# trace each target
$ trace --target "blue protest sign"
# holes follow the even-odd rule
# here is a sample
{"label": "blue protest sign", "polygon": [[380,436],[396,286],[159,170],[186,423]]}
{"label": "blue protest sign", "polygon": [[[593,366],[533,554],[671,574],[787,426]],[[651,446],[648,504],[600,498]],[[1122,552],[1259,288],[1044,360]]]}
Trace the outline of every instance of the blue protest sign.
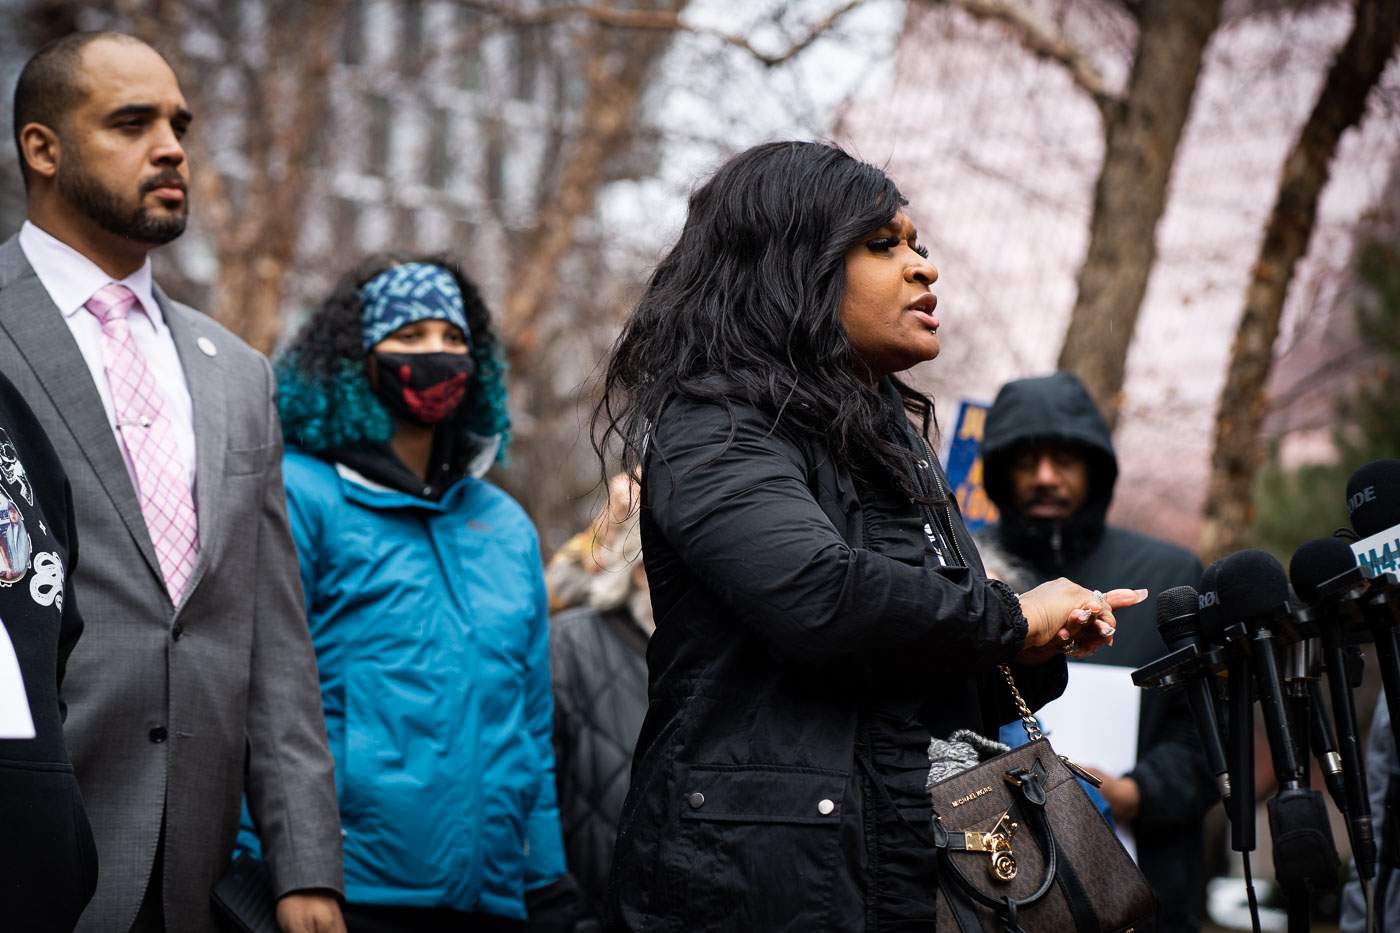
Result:
{"label": "blue protest sign", "polygon": [[983,468],[981,448],[988,405],[965,400],[961,402],[956,425],[945,462],[946,473],[968,529],[974,531],[999,521],[999,513],[986,494],[983,484]]}

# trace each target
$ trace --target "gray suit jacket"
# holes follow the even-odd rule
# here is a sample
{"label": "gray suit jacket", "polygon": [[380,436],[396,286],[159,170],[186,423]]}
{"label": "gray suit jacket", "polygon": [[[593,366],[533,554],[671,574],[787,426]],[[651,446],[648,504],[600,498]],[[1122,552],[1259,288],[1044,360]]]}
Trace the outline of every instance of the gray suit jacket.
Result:
{"label": "gray suit jacket", "polygon": [[211,320],[155,291],[185,371],[194,409],[197,458],[196,491],[200,548],[198,560],[178,612],[169,600],[140,506],[91,375],[65,322],[13,238],[0,245],[0,365],[36,413],[70,475],[83,558],[72,582],[85,609],[86,629],[68,664],[63,690],[68,709],[65,736],[98,845],[99,885],[78,929],[108,933],[129,929],[147,886],[165,814],[164,905],[167,928],[184,933],[215,929],[209,891],[231,858],[245,789],[278,893],[312,887],[344,891],[334,775],[281,478],[282,446],[268,361]]}

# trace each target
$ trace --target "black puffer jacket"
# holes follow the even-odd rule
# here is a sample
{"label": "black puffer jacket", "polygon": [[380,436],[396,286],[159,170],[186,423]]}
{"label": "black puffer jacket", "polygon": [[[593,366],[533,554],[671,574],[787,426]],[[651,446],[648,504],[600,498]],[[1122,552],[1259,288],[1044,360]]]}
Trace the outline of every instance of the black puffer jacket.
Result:
{"label": "black puffer jacket", "polygon": [[[1168,653],[1155,627],[1154,596],[1171,587],[1198,584],[1202,569],[1199,559],[1181,547],[1131,531],[1107,526],[1105,520],[1119,469],[1106,423],[1081,383],[1072,374],[1061,372],[1048,377],[1020,380],[1003,386],[987,416],[982,450],[986,491],[1003,515],[998,531],[1001,545],[1033,569],[1027,586],[1060,576],[1100,589],[1122,586],[1148,588],[1153,599],[1115,613],[1120,623],[1114,644],[1081,663],[1101,663],[1138,668]],[[1218,796],[1207,768],[1185,695],[1145,691],[1142,697],[1136,767],[1127,775],[1138,783],[1142,798],[1140,815],[1132,822],[1141,869],[1153,886],[1161,906],[1160,929],[1165,933],[1199,930],[1202,921],[1205,877],[1202,832],[1202,816]],[[1018,447],[1038,443],[1074,443],[1091,451],[1090,492],[1084,507],[1068,522],[1061,524],[1026,519],[1016,512],[1009,479],[1010,456]]]}
{"label": "black puffer jacket", "polygon": [[550,666],[553,685],[555,769],[562,831],[568,868],[578,882],[589,913],[601,915],[619,819],[629,782],[634,748],[647,706],[646,635],[625,607],[603,612],[586,606],[562,612],[550,619]]}
{"label": "black puffer jacket", "polygon": [[[901,810],[914,825],[926,825],[931,808],[923,787],[927,739],[967,727],[995,735],[998,724],[1016,718],[1008,690],[993,672],[1025,643],[1026,621],[1010,588],[988,580],[955,508],[944,515],[962,566],[942,567],[926,547],[923,511],[886,479],[852,472],[834,460],[824,438],[795,434],[770,414],[735,398],[731,406],[674,397],[657,423],[643,472],[641,532],[657,627],[649,646],[650,700],[621,826],[608,902],[608,929],[645,931],[860,931],[884,929],[881,918],[930,914],[937,879],[915,851],[919,844],[884,816],[866,768],[896,783]],[[1036,668],[1013,667],[1021,691],[1034,706],[1062,691],[1066,666],[1058,659]],[[936,462],[925,462],[925,480],[948,488]],[[924,450],[923,441],[906,431],[912,449]]]}

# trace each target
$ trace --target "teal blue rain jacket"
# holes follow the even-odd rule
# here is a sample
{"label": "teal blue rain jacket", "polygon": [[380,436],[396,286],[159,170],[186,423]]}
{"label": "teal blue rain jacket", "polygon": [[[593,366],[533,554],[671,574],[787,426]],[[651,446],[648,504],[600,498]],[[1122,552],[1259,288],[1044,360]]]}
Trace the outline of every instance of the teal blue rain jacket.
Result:
{"label": "teal blue rain jacket", "polygon": [[524,892],[559,879],[565,868],[553,773],[546,597],[536,532],[519,504],[482,479],[464,477],[436,503],[381,486],[343,465],[333,465],[290,447],[284,462],[288,503],[319,671],[344,833],[346,895],[350,903],[445,907],[525,919]]}

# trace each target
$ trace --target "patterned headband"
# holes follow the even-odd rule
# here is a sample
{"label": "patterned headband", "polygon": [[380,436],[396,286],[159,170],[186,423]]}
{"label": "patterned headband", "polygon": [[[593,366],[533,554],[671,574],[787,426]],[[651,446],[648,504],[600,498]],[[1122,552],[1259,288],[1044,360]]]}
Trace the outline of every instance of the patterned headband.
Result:
{"label": "patterned headband", "polygon": [[360,289],[363,306],[363,345],[367,350],[401,327],[421,320],[443,320],[458,326],[470,343],[470,331],[465,317],[463,298],[457,282],[450,272],[435,264],[414,262],[399,265],[373,278]]}

